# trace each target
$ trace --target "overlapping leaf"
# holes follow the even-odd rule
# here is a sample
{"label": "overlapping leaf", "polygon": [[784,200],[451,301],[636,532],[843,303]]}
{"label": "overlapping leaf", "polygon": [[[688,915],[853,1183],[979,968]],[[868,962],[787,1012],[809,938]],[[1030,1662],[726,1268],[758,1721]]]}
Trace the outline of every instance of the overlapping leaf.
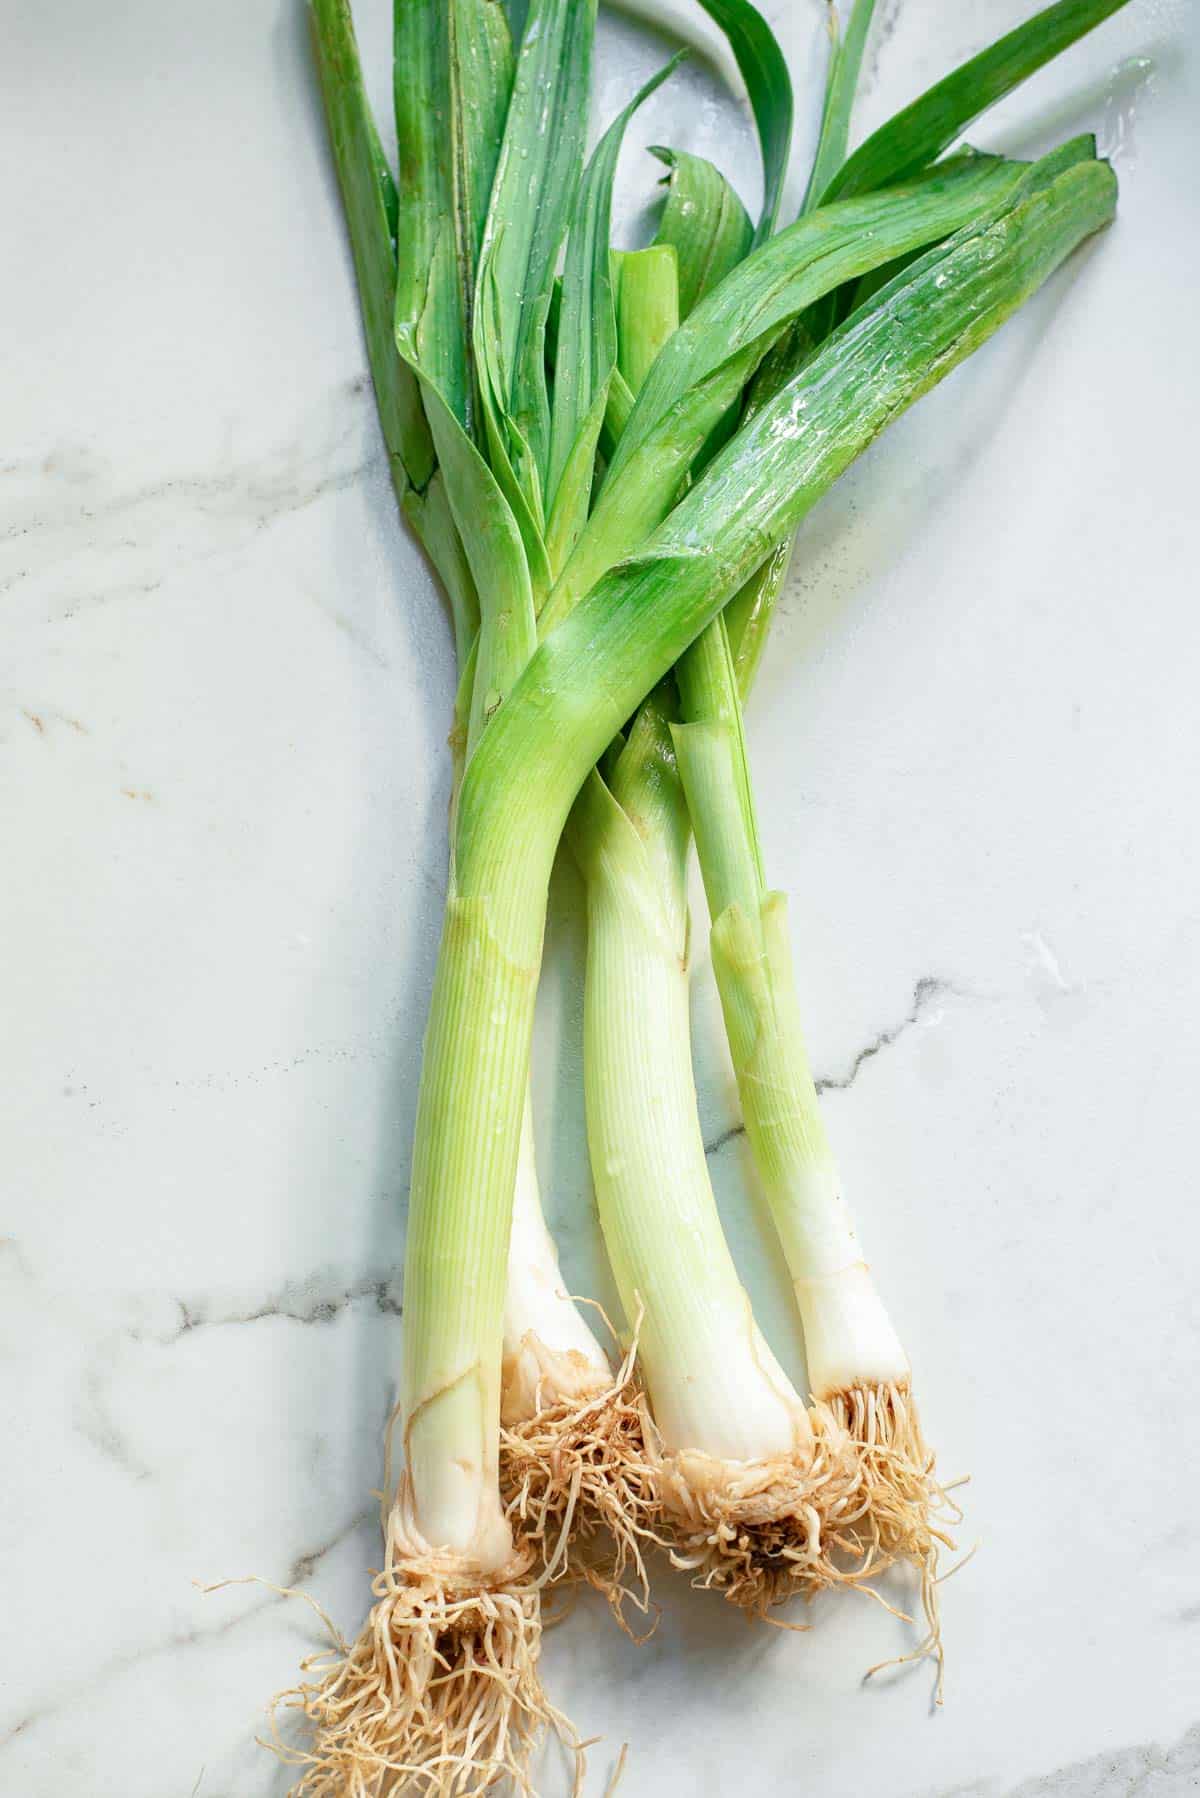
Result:
{"label": "overlapping leaf", "polygon": [[433,472],[434,456],[415,378],[396,354],[393,332],[393,312],[396,277],[396,191],[366,99],[357,45],[348,0],[313,0],[311,15],[315,51],[330,139],[352,248],[372,377],[384,437],[398,492],[410,485],[422,491]]}
{"label": "overlapping leaf", "polygon": [[315,0],[312,17],[317,63],[354,260],[372,379],[393,481],[406,516],[438,572],[450,601],[459,660],[466,654],[478,628],[479,611],[474,582],[448,503],[414,372],[397,353],[393,315],[396,275],[397,192],[365,95],[348,0]]}
{"label": "overlapping leaf", "polygon": [[606,407],[609,383],[617,359],[617,333],[610,253],[611,200],[618,156],[629,119],[675,68],[678,57],[647,82],[605,131],[589,162],[580,190],[566,250],[555,346],[554,382],[546,486],[546,546],[551,575],[560,569],[587,517],[597,442]]}
{"label": "overlapping leaf", "polygon": [[710,160],[686,152],[655,145],[651,151],[667,168],[667,197],[654,241],[674,247],[678,262],[679,311],[681,319],[746,256],[753,242],[754,228],[744,206],[730,184]]}
{"label": "overlapping leaf", "polygon": [[740,395],[769,346],[796,316],[833,287],[907,250],[949,235],[1014,186],[1022,167],[996,158],[971,157],[949,164],[886,196],[867,196],[810,215],[753,252],[689,317],[664,348],[642,388],[610,464],[596,506],[542,616],[542,634],[556,624],[614,560],[627,553],[667,515],[695,458]]}
{"label": "overlapping leaf", "polygon": [[536,742],[548,790],[554,790],[555,769],[595,761],[613,735],[696,635],[854,458],[898,415],[990,336],[1086,236],[1110,220],[1115,206],[1116,181],[1106,164],[1091,159],[1014,193],[1000,212],[921,259],[843,326],[779,394],[740,430],[666,520],[634,554],[611,570],[542,644],[466,770],[458,817],[459,858],[491,863],[494,830],[514,827],[509,810],[498,817],[490,796],[527,777],[527,758]]}
{"label": "overlapping leaf", "polygon": [[546,321],[558,260],[575,204],[586,140],[595,0],[532,0],[522,40],[484,234],[479,296],[481,323],[476,330],[489,450],[505,489],[510,472],[539,531],[544,523],[550,439],[550,410],[545,363]]}
{"label": "overlapping leaf", "polygon": [[396,10],[395,99],[404,173],[400,194],[395,315],[395,345],[418,379],[447,501],[479,598],[480,619],[469,735],[474,740],[522,668],[535,640],[534,604],[527,558],[519,523],[474,437],[476,380],[471,354],[472,276],[482,237],[481,194],[490,181],[508,68],[504,45],[508,26],[491,0],[405,0]]}

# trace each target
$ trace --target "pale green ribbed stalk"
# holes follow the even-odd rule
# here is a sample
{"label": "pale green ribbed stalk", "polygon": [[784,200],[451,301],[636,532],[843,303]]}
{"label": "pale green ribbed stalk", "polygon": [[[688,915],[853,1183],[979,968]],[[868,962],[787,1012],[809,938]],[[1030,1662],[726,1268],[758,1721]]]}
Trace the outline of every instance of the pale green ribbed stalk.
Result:
{"label": "pale green ribbed stalk", "polygon": [[573,813],[568,833],[588,886],[588,926],[584,1058],[589,1153],[604,1238],[627,1319],[638,1330],[638,1352],[657,1426],[669,1451],[699,1451],[723,1461],[785,1458],[808,1433],[804,1408],[758,1330],[723,1234],[708,1173],[693,1077],[689,1033],[686,868],[690,834],[666,722],[652,700],[641,710],[628,743],[606,781],[592,773]]}
{"label": "pale green ribbed stalk", "polygon": [[786,900],[766,887],[752,802],[735,673],[723,619],[719,619],[682,658],[677,670],[682,714],[692,722],[675,726],[674,737],[713,923],[711,937],[712,957],[747,1134],[793,1281],[805,1331],[811,1390],[818,1399],[850,1387],[904,1380],[908,1363],[869,1279],[845,1204],[807,1056],[791,958]]}
{"label": "pale green ribbed stalk", "polygon": [[[785,898],[767,890],[745,745],[738,674],[725,615],[711,623],[681,659],[676,671],[682,722],[674,731],[712,922],[712,956],[748,1137],[784,1250],[804,1322],[812,1390],[819,1399],[852,1385],[871,1385],[906,1378],[907,1360],[872,1284],[850,1221],[805,1049],[791,960]],[[1053,153],[1024,177],[1022,187],[1032,192],[1089,161],[1089,140],[1078,140]],[[770,563],[749,585],[759,589],[755,603],[736,623],[753,625],[755,606],[772,599]],[[743,659],[742,673],[753,673],[754,653]]]}
{"label": "pale green ribbed stalk", "polygon": [[[584,1056],[589,1152],[603,1233],[627,1320],[637,1331],[638,1352],[656,1423],[668,1452],[698,1452],[725,1463],[787,1458],[809,1434],[804,1406],[762,1337],[727,1246],[714,1199],[703,1141],[691,1056],[686,874],[691,832],[667,720],[670,695],[666,689],[643,705],[619,754],[614,750],[584,785],[566,833],[588,884],[588,932]],[[675,251],[666,244],[619,260],[618,360],[635,393],[678,320],[678,281]]]}
{"label": "pale green ribbed stalk", "polygon": [[[500,1352],[511,1198],[516,1173],[519,1126],[528,1065],[537,961],[513,961],[496,940],[487,898],[449,898],[425,1044],[416,1131],[405,1282],[405,1336],[403,1410],[406,1421],[405,1453],[419,1522],[438,1544],[486,1558],[495,1523],[500,1395]],[[508,1543],[496,1547],[501,1561]]]}

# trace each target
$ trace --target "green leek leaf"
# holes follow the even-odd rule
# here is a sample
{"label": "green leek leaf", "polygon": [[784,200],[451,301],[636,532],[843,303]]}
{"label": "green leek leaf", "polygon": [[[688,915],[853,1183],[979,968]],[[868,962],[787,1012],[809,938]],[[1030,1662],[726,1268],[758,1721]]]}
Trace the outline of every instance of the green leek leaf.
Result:
{"label": "green leek leaf", "polygon": [[762,242],[775,228],[790,151],[793,122],[793,94],[786,60],[768,23],[749,0],[700,0],[701,5],[725,35],[746,86],[759,138],[763,167],[763,199],[754,241]]}
{"label": "green leek leaf", "polygon": [[472,747],[522,671],[536,643],[536,621],[529,573],[519,528],[493,474],[432,380],[422,377],[422,395],[446,485],[447,497],[478,593],[481,613],[467,744]]}
{"label": "green leek leaf", "polygon": [[410,486],[421,492],[433,474],[434,453],[415,378],[397,355],[393,334],[393,308],[396,277],[396,190],[384,158],[365,93],[349,0],[313,0],[311,15],[317,64],[329,133],[351,243],[374,390],[393,479],[399,494]]}
{"label": "green leek leaf", "polygon": [[521,670],[535,639],[534,606],[529,568],[519,521],[472,435],[475,380],[468,352],[469,283],[481,225],[471,211],[489,157],[481,121],[494,120],[505,79],[504,18],[489,0],[400,0],[395,13],[395,91],[399,140],[402,148],[395,317],[395,346],[418,379],[444,485],[445,501],[462,544],[481,609],[468,742],[473,743]]}
{"label": "green leek leaf", "polygon": [[651,151],[667,168],[667,197],[654,242],[674,246],[678,260],[679,312],[681,319],[747,255],[753,241],[754,228],[739,197],[713,163],[692,153],[656,146]]}
{"label": "green leek leaf", "polygon": [[632,413],[612,457],[595,508],[540,620],[544,636],[618,557],[627,554],[667,515],[696,458],[744,389],[771,344],[805,308],[838,285],[911,249],[943,238],[997,204],[1019,182],[1023,165],[971,156],[937,168],[905,188],[850,201],[812,213],[757,249],[708,296],[664,346],[636,399]]}
{"label": "green leek leaf", "polygon": [[833,40],[831,50],[819,137],[801,211],[806,214],[819,203],[845,161],[851,114],[867,38],[875,7],[875,0],[855,0],[845,32],[840,32],[834,0],[830,0],[830,27]]}
{"label": "green leek leaf", "polygon": [[[748,420],[651,537],[599,581],[563,623],[543,641],[467,767],[459,802],[456,864],[463,893],[493,891],[500,870],[550,853],[582,778],[652,687],[858,454],[894,419],[983,343],[1047,278],[1084,238],[1110,221],[1116,204],[1116,180],[1106,163],[1088,160],[1068,168],[1045,186],[1019,187],[1003,207],[906,270],[867,309],[854,315],[758,413]],[[542,914],[531,909],[512,935],[513,953],[522,950]],[[528,769],[537,763],[536,793],[529,790]]]}
{"label": "green leek leaf", "polygon": [[582,182],[567,244],[556,333],[553,398],[547,480],[547,538],[551,571],[556,574],[579,533],[588,513],[596,444],[606,408],[608,383],[617,357],[617,332],[610,253],[611,199],[618,157],[627,124],[640,106],[666,79],[681,59],[678,55],[641,88],[604,133],[590,160]]}
{"label": "green leek leaf", "polygon": [[500,302],[496,284],[495,258],[491,250],[485,249],[479,270],[473,332],[484,423],[486,453],[497,482],[518,524],[529,568],[535,604],[539,609],[550,587],[551,579],[544,539],[545,523],[543,513],[540,481],[534,481],[528,490],[522,483],[509,448],[517,445],[527,459],[529,451],[503,398],[507,383],[501,360]]}
{"label": "green leek leaf", "polygon": [[532,0],[520,50],[484,235],[483,262],[491,264],[492,295],[485,328],[497,338],[489,354],[484,406],[490,405],[489,440],[502,431],[511,465],[534,518],[543,517],[551,424],[545,362],[546,320],[559,257],[580,180],[586,136],[595,0]]}
{"label": "green leek leaf", "polygon": [[1058,0],[954,71],[889,120],[859,147],[834,177],[821,196],[821,203],[868,191],[902,179],[923,168],[952,144],[976,118],[1053,58],[1126,4],[1128,0]]}
{"label": "green leek leaf", "polygon": [[467,290],[454,196],[453,159],[447,140],[450,103],[448,11],[442,0],[403,0],[394,14],[394,96],[397,136],[402,161],[397,232],[396,326],[411,344],[411,359],[421,366],[463,428],[470,428],[471,382],[467,349]]}
{"label": "green leek leaf", "polygon": [[398,354],[393,325],[396,266],[397,193],[365,95],[348,0],[315,0],[312,15],[319,73],[354,258],[373,384],[393,481],[403,510],[438,574],[449,598],[458,660],[467,654],[479,626],[479,602],[463,546],[449,509],[415,373]]}
{"label": "green leek leaf", "polygon": [[[455,191],[462,216],[460,227],[469,310],[477,276],[478,263],[513,82],[514,56],[508,22],[498,0],[441,0],[447,9],[450,38],[450,67]],[[397,0],[402,8],[412,0]]]}

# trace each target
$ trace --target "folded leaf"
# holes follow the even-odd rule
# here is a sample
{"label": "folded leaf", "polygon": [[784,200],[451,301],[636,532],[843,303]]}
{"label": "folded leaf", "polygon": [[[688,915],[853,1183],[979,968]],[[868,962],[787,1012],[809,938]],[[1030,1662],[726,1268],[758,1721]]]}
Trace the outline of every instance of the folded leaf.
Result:
{"label": "folded leaf", "polygon": [[487,464],[431,380],[422,379],[422,395],[446,485],[446,493],[479,596],[481,614],[467,748],[472,748],[525,666],[536,642],[536,620],[527,564],[518,526]]}
{"label": "folded leaf", "polygon": [[651,152],[667,166],[667,197],[654,242],[674,246],[678,260],[679,314],[682,319],[750,250],[755,230],[741,200],[719,170],[708,159],[656,145]]}
{"label": "folded leaf", "polygon": [[392,330],[396,272],[396,188],[384,159],[364,89],[349,0],[313,0],[311,12],[315,51],[330,138],[352,248],[374,390],[394,483],[401,494],[408,485],[422,491],[434,470],[433,446],[422,410],[417,382],[397,354]]}
{"label": "folded leaf", "polygon": [[443,583],[450,602],[457,654],[462,661],[479,627],[479,606],[472,576],[447,501],[421,399],[418,378],[398,353],[393,327],[398,196],[365,95],[348,0],[315,0],[312,15],[319,73],[354,259],[373,385],[393,481],[405,513]]}
{"label": "folded leaf", "polygon": [[455,186],[463,216],[461,232],[469,309],[513,83],[514,55],[508,22],[499,0],[444,0],[449,25],[452,135]]}
{"label": "folded leaf", "polygon": [[470,428],[471,379],[467,348],[468,289],[454,193],[453,153],[449,145],[451,97],[448,9],[442,0],[404,0],[394,11],[394,96],[397,137],[404,163],[398,208],[395,319],[411,348],[411,359],[425,371],[460,424]]}

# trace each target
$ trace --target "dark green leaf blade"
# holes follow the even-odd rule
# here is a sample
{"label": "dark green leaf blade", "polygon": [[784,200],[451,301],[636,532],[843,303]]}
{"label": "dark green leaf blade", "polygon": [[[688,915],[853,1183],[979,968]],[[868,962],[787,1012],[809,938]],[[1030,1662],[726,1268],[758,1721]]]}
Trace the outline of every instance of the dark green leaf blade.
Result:
{"label": "dark green leaf blade", "polygon": [[792,147],[792,78],[778,40],[758,8],[747,0],[700,0],[700,5],[725,35],[747,90],[763,160],[763,203],[753,240],[760,243],[774,231]]}
{"label": "dark green leaf blade", "polygon": [[[563,271],[555,350],[554,384],[546,484],[547,538],[554,537],[557,551],[549,557],[554,573],[586,517],[595,447],[604,413],[609,379],[617,357],[617,333],[610,250],[612,190],[619,153],[627,125],[640,106],[667,79],[680,60],[679,55],[647,81],[606,130],[587,165],[570,229]],[[569,467],[575,475],[564,493],[564,477]],[[556,509],[565,510],[565,517],[556,517]]]}
{"label": "dark green leaf blade", "polygon": [[443,0],[401,0],[394,12],[394,104],[401,161],[397,237],[396,327],[404,334],[411,360],[423,369],[459,422],[469,429],[471,388],[467,342],[467,298],[455,199],[450,134],[451,100],[449,14]]}
{"label": "dark green leaf blade", "polygon": [[821,203],[869,191],[904,178],[926,166],[954,142],[977,117],[1047,63],[1126,4],[1128,0],[1058,0],[945,77],[882,126],[850,156],[822,194]]}
{"label": "dark green leaf blade", "polygon": [[840,32],[835,4],[830,0],[831,31],[833,35],[819,137],[801,209],[803,215],[817,205],[845,161],[851,114],[858,83],[865,46],[875,7],[875,0],[855,0],[845,32]]}
{"label": "dark green leaf blade", "polygon": [[763,200],[754,241],[766,239],[775,228],[790,153],[794,106],[790,76],[783,53],[768,23],[749,0],[698,0],[726,37],[746,86],[758,134],[763,162]]}
{"label": "dark green leaf blade", "polygon": [[396,272],[395,227],[395,185],[386,166],[365,94],[349,0],[313,0],[311,15],[315,50],[330,139],[351,243],[374,390],[393,479],[400,495],[408,485],[422,491],[433,473],[434,453],[415,378],[397,354],[392,328]]}
{"label": "dark green leaf blade", "polygon": [[444,0],[449,24],[452,137],[455,189],[461,215],[460,238],[468,316],[468,347],[470,343],[469,319],[479,259],[497,161],[511,95],[515,58],[507,19],[498,0]]}
{"label": "dark green leaf blade", "polygon": [[396,279],[396,190],[365,95],[348,0],[314,0],[312,19],[319,72],[354,258],[373,384],[394,486],[404,512],[438,574],[449,599],[457,654],[461,663],[479,626],[478,598],[462,544],[449,509],[415,373],[398,354],[392,322]]}

